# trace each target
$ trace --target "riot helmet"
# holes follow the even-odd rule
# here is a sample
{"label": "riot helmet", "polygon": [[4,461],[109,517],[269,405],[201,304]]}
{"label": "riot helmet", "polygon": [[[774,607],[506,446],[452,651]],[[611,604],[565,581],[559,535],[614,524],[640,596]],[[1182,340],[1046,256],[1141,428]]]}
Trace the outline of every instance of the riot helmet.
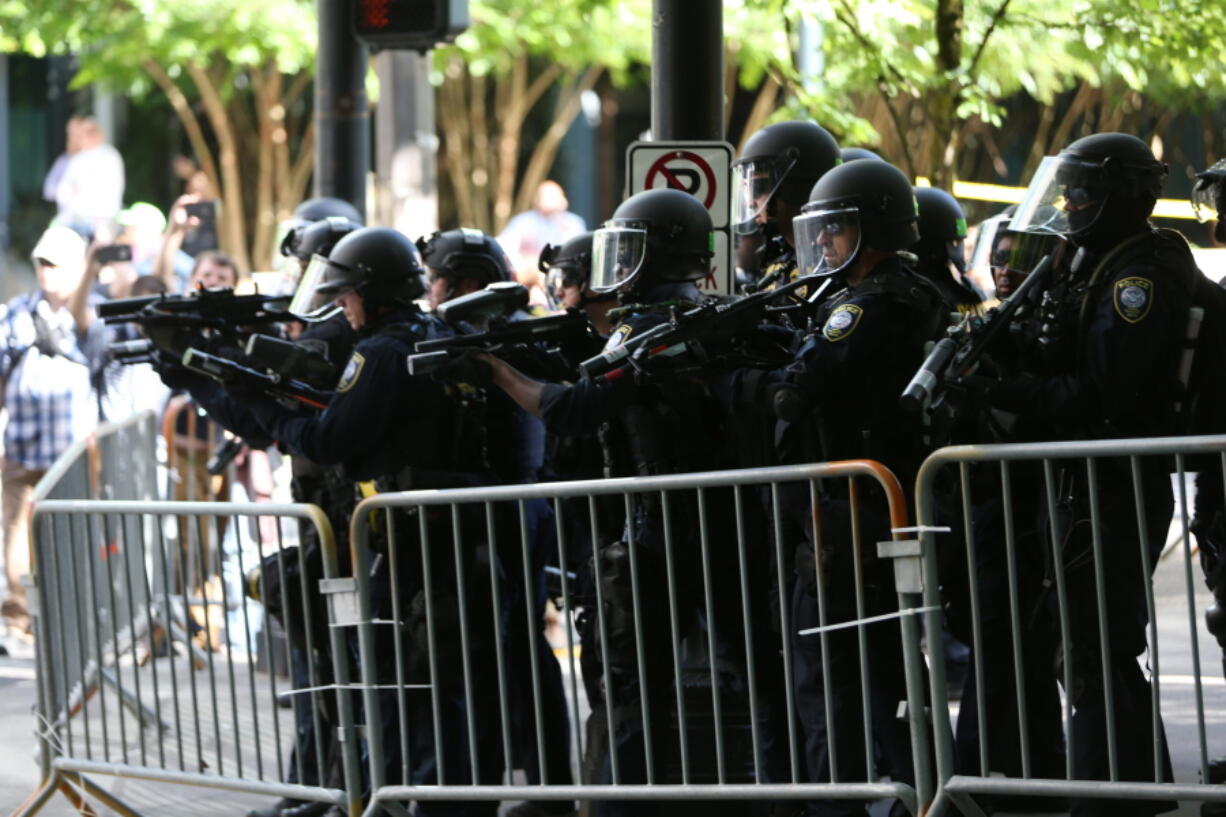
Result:
{"label": "riot helmet", "polygon": [[711,218],[705,207],[691,195],[674,189],[657,189],[638,193],[625,200],[593,235],[590,288],[595,291],[627,293],[655,283],[699,280],[708,275],[713,251],[714,236]]}
{"label": "riot helmet", "polygon": [[845,147],[840,149],[840,156],[843,163],[858,160],[866,159],[884,161],[880,155],[873,151],[868,149],[857,147]]}
{"label": "riot helmet", "polygon": [[331,217],[338,217],[347,219],[360,225],[363,223],[363,218],[355,206],[344,200],[333,197],[315,197],[301,202],[293,212],[293,219],[300,222],[311,222],[318,221]]}
{"label": "riot helmet", "polygon": [[803,204],[807,192],[818,179],[841,162],[838,145],[832,135],[814,122],[799,120],[774,123],[756,132],[745,142],[740,156],[733,164],[733,192],[731,221],[735,232],[743,234],[758,231],[757,218],[763,214],[770,218],[769,204],[776,197],[798,205]]}
{"label": "riot helmet", "polygon": [[967,234],[967,227],[964,212],[955,198],[944,190],[933,187],[917,187],[913,189],[918,209],[918,227],[920,239],[909,249],[922,260],[941,264],[952,263],[960,275],[966,274],[966,261],[964,244]]}
{"label": "riot helmet", "polygon": [[802,275],[817,273],[831,274],[851,268],[865,247],[889,253],[908,248],[918,240],[917,208],[911,184],[903,172],[886,162],[857,161],[841,165],[831,170],[814,185],[808,202],[793,222],[796,239],[798,269]]}
{"label": "riot helmet", "polygon": [[551,290],[561,286],[586,286],[590,278],[593,233],[589,231],[580,234],[559,245],[546,244],[539,255],[538,269],[547,276],[547,285]]}
{"label": "riot helmet", "polygon": [[1216,219],[1217,223],[1213,237],[1219,242],[1226,243],[1226,179],[1226,159],[1220,160],[1209,168],[1197,174],[1191,198],[1194,213],[1201,223]]}
{"label": "riot helmet", "polygon": [[471,279],[481,288],[491,283],[514,280],[513,266],[506,253],[494,238],[477,229],[471,228],[459,228],[443,231],[437,231],[429,236],[417,239],[417,247],[431,279],[442,277],[453,283],[465,279]]}
{"label": "riot helmet", "polygon": [[287,233],[281,244],[281,255],[294,258],[306,263],[316,254],[327,256],[335,244],[346,235],[363,227],[360,223],[343,217],[330,216],[318,221],[310,222],[294,228]]}
{"label": "riot helmet", "polygon": [[1163,188],[1168,171],[1166,164],[1157,160],[1148,146],[1135,136],[1121,133],[1099,133],[1076,140],[1057,155],[1044,157],[1035,173],[1011,225],[1017,231],[1055,233],[1066,237],[1077,244],[1086,246],[1116,241],[1143,228]]}
{"label": "riot helmet", "polygon": [[329,305],[346,292],[358,292],[368,317],[373,318],[380,312],[399,306],[407,306],[424,293],[422,260],[413,242],[397,230],[381,227],[367,227],[350,232],[338,241],[327,256],[315,254],[300,281],[288,311],[305,320],[319,320],[332,312]]}

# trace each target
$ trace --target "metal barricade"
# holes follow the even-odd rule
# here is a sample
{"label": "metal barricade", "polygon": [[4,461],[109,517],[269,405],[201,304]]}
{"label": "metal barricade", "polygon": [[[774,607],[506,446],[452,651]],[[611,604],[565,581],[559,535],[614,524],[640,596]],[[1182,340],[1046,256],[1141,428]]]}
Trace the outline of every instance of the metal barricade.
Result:
{"label": "metal barricade", "polygon": [[[1177,799],[1226,802],[1226,786],[1208,785],[1210,745],[1206,730],[1206,678],[1202,678],[1198,606],[1207,594],[1193,573],[1189,473],[1200,468],[1203,510],[1223,508],[1226,436],[1200,437],[947,447],[932,453],[918,473],[916,499],[924,565],[925,626],[931,636],[947,624],[972,647],[967,688],[957,707],[957,729],[946,696],[946,664],[940,649],[929,654],[931,700],[940,790],[930,814],[939,817],[953,804],[967,815],[983,815],[984,798],[999,811],[1040,811],[1032,797],[1045,797],[1044,812],[1065,806],[1064,799],[1094,799],[1102,807],[1132,814],[1167,811]],[[1212,705],[1220,713],[1226,706],[1219,679],[1214,679]],[[1177,559],[1158,562],[1169,538]],[[1222,656],[1204,655],[1216,669]]]}
{"label": "metal barricade", "polygon": [[[353,580],[329,583],[335,624],[357,628],[372,792],[367,812],[404,815],[407,801],[669,801],[869,800],[898,797],[916,815],[934,797],[918,617],[919,543],[908,538],[904,495],[892,473],[876,462],[849,462],[658,477],[381,494],[365,499],[352,517]],[[915,768],[893,768],[887,780],[876,767],[875,737],[865,725],[861,755],[843,764],[865,763],[863,779],[837,775],[838,751],[832,752],[830,782],[809,782],[795,717],[793,634],[823,645],[848,635],[856,698],[866,717],[897,718]],[[813,571],[822,617],[809,635],[800,635],[791,616],[791,549],[816,542]],[[877,633],[889,632],[903,654],[888,657],[905,671],[903,700],[870,700],[871,660],[866,643]],[[865,599],[884,569],[886,608],[873,610]],[[826,615],[822,595],[848,598],[849,616]],[[561,610],[551,642],[546,634],[546,593]],[[848,588],[832,583],[832,559],[846,559]],[[828,523],[836,505],[847,515],[843,527]],[[541,576],[553,573],[558,586],[545,593]],[[820,684],[831,688],[830,663],[824,664]]]}
{"label": "metal barricade", "polygon": [[[35,507],[32,537],[39,692],[38,735],[45,783],[16,813],[35,814],[58,788],[77,802],[85,794],[126,815],[138,814],[138,804],[122,801],[85,775],[101,775],[335,804],[353,817],[359,812],[361,786],[350,698],[335,691],[348,685],[349,657],[339,631],[329,627],[316,581],[337,577],[337,552],[330,525],[321,510],[311,505],[128,501],[47,500]],[[217,600],[202,586],[203,603],[241,610],[237,632],[224,629],[217,644],[206,627],[199,646],[189,636],[183,611],[189,562],[200,568],[205,542],[219,537],[222,524],[249,543],[260,520],[273,520],[278,535],[275,545],[251,551],[241,545],[234,550],[239,572],[250,577],[247,591],[282,620],[312,661],[309,685],[279,687],[275,674],[256,672],[256,637],[269,638],[224,582]],[[313,528],[321,547],[308,557],[285,545],[290,521]],[[187,541],[175,540],[186,519]],[[281,701],[288,700],[293,710],[281,714]]]}

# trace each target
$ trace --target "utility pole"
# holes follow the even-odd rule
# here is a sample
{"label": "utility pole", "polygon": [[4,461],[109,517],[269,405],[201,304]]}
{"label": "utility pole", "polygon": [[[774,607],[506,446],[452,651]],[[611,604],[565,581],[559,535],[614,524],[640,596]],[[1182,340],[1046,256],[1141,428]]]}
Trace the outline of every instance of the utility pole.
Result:
{"label": "utility pole", "polygon": [[723,13],[721,0],[653,0],[653,35],[651,95],[651,123],[652,139],[660,141],[721,141],[725,138],[724,125]]}
{"label": "utility pole", "polygon": [[335,197],[350,202],[365,216],[366,202],[366,177],[369,166],[369,104],[365,89],[368,51],[354,36],[351,29],[352,0],[317,0],[318,34],[315,91],[316,146],[315,151],[314,195]]}

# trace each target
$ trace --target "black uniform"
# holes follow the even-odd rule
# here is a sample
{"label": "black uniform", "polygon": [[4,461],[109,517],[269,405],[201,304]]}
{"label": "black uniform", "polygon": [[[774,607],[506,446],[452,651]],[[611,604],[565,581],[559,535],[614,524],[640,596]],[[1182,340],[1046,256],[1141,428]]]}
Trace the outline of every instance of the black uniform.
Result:
{"label": "black uniform", "polygon": [[[484,458],[484,439],[457,388],[408,374],[405,361],[417,341],[451,334],[445,324],[413,307],[386,314],[356,345],[327,409],[315,418],[289,413],[269,400],[252,406],[269,432],[292,451],[325,465],[341,464],[350,480],[377,479],[389,489],[447,488],[487,484],[493,479]],[[488,581],[469,580],[469,651],[474,660],[473,700],[466,700],[458,640],[441,634],[458,632],[459,618],[455,558],[450,549],[455,536],[447,512],[427,513],[427,533],[431,547],[428,566],[423,564],[419,526],[407,518],[399,521],[387,555],[398,582],[408,639],[408,675],[410,683],[432,682],[439,700],[442,733],[435,735],[430,694],[408,694],[410,782],[458,784],[500,781],[505,761],[500,747],[494,639],[504,638],[504,623],[494,629]],[[489,577],[489,553],[484,534],[484,514],[461,514],[462,560],[467,576]],[[428,569],[433,581],[433,614],[439,649],[436,674],[430,675],[427,656],[426,609],[422,571]],[[497,803],[420,803],[417,808],[424,814],[494,814]],[[385,752],[398,764],[400,738],[384,711]],[[467,726],[470,715],[477,730],[478,774],[471,768]],[[388,683],[394,651],[387,646],[381,668]],[[387,584],[377,581],[373,589],[377,595]],[[376,607],[388,605],[388,600],[375,598]],[[423,433],[422,418],[429,419],[428,433]]]}
{"label": "black uniform", "polygon": [[[612,782],[610,759],[597,750],[608,745],[607,729],[613,732],[621,782],[665,781],[677,760],[677,741],[670,723],[675,710],[672,682],[674,676],[668,622],[669,596],[665,540],[670,535],[677,582],[674,596],[685,636],[690,623],[704,606],[696,497],[684,494],[670,497],[670,525],[666,531],[664,511],[659,494],[634,495],[631,514],[618,541],[600,545],[598,556],[607,643],[600,644],[598,627],[584,637],[584,653],[608,659],[613,685],[595,705],[587,743],[596,753],[597,766],[590,769],[592,783]],[[569,385],[548,384],[541,398],[541,414],[551,432],[561,435],[579,434],[608,422],[610,430],[604,441],[623,449],[631,472],[612,476],[650,476],[721,469],[733,464],[722,427],[723,413],[706,386],[696,380],[663,374],[639,379],[622,369],[615,375]],[[735,558],[731,493],[710,491],[706,507],[711,564]],[[668,320],[667,311],[633,311],[615,330],[610,344],[622,343]],[[699,295],[692,283],[656,285],[643,300],[651,303],[698,301]],[[602,814],[656,814],[661,803],[601,803]],[[642,630],[643,664],[638,661],[630,559],[636,562]],[[736,645],[739,622],[724,620],[710,623],[722,639]],[[719,587],[715,598],[735,597],[736,586]],[[655,767],[647,770],[644,751],[649,740]],[[643,708],[648,708],[651,734],[647,734]],[[661,813],[675,812],[678,804],[670,804]],[[735,582],[727,570],[714,573]],[[640,673],[646,680],[646,689],[640,686]]]}
{"label": "black uniform", "polygon": [[[794,674],[798,713],[804,728],[807,771],[814,782],[866,781],[862,686],[869,688],[875,754],[881,759],[878,773],[914,784],[909,725],[895,717],[899,702],[906,699],[903,653],[897,621],[866,626],[869,676],[860,678],[857,629],[834,630],[824,636],[828,662],[823,660],[823,637],[794,635],[799,630],[820,625],[817,585],[820,570],[825,596],[825,621],[832,623],[857,619],[855,567],[858,560],[863,570],[864,616],[898,610],[890,562],[875,558],[874,543],[890,539],[884,495],[873,486],[860,486],[861,554],[852,552],[851,506],[845,483],[825,486],[820,496],[821,551],[813,540],[807,488],[798,489],[784,504],[794,526],[809,539],[796,549],[797,582],[792,599]],[[904,486],[910,486],[924,453],[919,418],[902,413],[897,398],[922,359],[924,345],[943,325],[944,315],[937,292],[893,257],[881,262],[860,284],[837,291],[820,305],[817,317],[821,329],[805,341],[791,366],[773,378],[784,387],[775,397],[783,418],[779,436],[780,458],[785,462],[831,461],[854,458],[876,459],[892,469]],[[808,804],[811,815],[864,814],[864,804],[853,801],[816,801]],[[826,690],[822,671],[829,673],[830,689]],[[830,751],[837,744],[837,767]],[[827,692],[833,708],[826,710]]]}
{"label": "black uniform", "polygon": [[[1042,374],[1015,377],[989,393],[993,403],[1026,418],[1049,424],[1063,438],[1075,440],[1162,436],[1177,433],[1178,363],[1191,297],[1194,264],[1182,238],[1148,228],[1127,238],[1054,288],[1061,309]],[[1136,508],[1129,460],[1099,460],[1097,496],[1091,498],[1084,463],[1058,468],[1060,502],[1054,521],[1065,541],[1061,550],[1068,586],[1074,679],[1072,736],[1075,778],[1108,779],[1105,706],[1090,531],[1091,499],[1096,499],[1104,562],[1111,676],[1115,703],[1117,753],[1121,780],[1153,780],[1152,753],[1136,749],[1151,746],[1151,689],[1135,658],[1146,650],[1147,613],[1144,590],[1161,549],[1173,508],[1168,476],[1171,464],[1158,458],[1141,459],[1142,507]],[[1074,802],[1073,814],[1150,815],[1175,807],[1171,802],[1087,800]],[[1140,541],[1137,514],[1143,515],[1148,539]],[[1143,544],[1148,561],[1143,564],[1138,553]],[[1165,758],[1165,776],[1170,779],[1169,758]]]}

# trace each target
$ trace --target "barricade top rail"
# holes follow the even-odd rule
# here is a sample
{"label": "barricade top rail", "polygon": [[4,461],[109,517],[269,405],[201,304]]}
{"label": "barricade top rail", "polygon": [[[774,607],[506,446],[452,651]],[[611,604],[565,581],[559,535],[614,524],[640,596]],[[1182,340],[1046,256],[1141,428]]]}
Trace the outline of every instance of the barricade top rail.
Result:
{"label": "barricade top rail", "polygon": [[520,499],[547,499],[580,496],[600,496],[675,490],[687,490],[857,476],[873,477],[888,492],[891,508],[901,508],[902,520],[892,520],[895,527],[905,527],[905,504],[900,484],[894,474],[882,464],[871,460],[846,460],[826,463],[639,477],[629,477],[584,481],[567,481],[446,489],[436,489],[383,493],[364,499],[357,509],[367,511],[390,507],[508,501]]}
{"label": "barricade top rail", "polygon": [[38,502],[44,500],[50,492],[92,447],[96,445],[99,438],[116,433],[132,426],[136,426],[149,421],[154,415],[153,410],[145,410],[122,421],[102,424],[90,434],[74,443],[59,456],[34,487],[31,502]]}
{"label": "barricade top rail", "polygon": [[326,515],[316,505],[297,503],[239,503],[208,501],[116,500],[42,500],[35,507],[35,516],[50,513],[65,513],[84,514],[97,513],[175,515],[194,515],[216,517],[245,516],[276,516],[311,520],[324,525],[328,524]]}
{"label": "barricade top rail", "polygon": [[1201,436],[1165,437],[1082,441],[1069,441],[947,446],[932,452],[922,464],[917,476],[917,496],[922,496],[925,489],[944,465],[961,462],[989,462],[1079,458],[1189,454],[1212,454],[1226,451],[1226,435],[1205,435]]}

